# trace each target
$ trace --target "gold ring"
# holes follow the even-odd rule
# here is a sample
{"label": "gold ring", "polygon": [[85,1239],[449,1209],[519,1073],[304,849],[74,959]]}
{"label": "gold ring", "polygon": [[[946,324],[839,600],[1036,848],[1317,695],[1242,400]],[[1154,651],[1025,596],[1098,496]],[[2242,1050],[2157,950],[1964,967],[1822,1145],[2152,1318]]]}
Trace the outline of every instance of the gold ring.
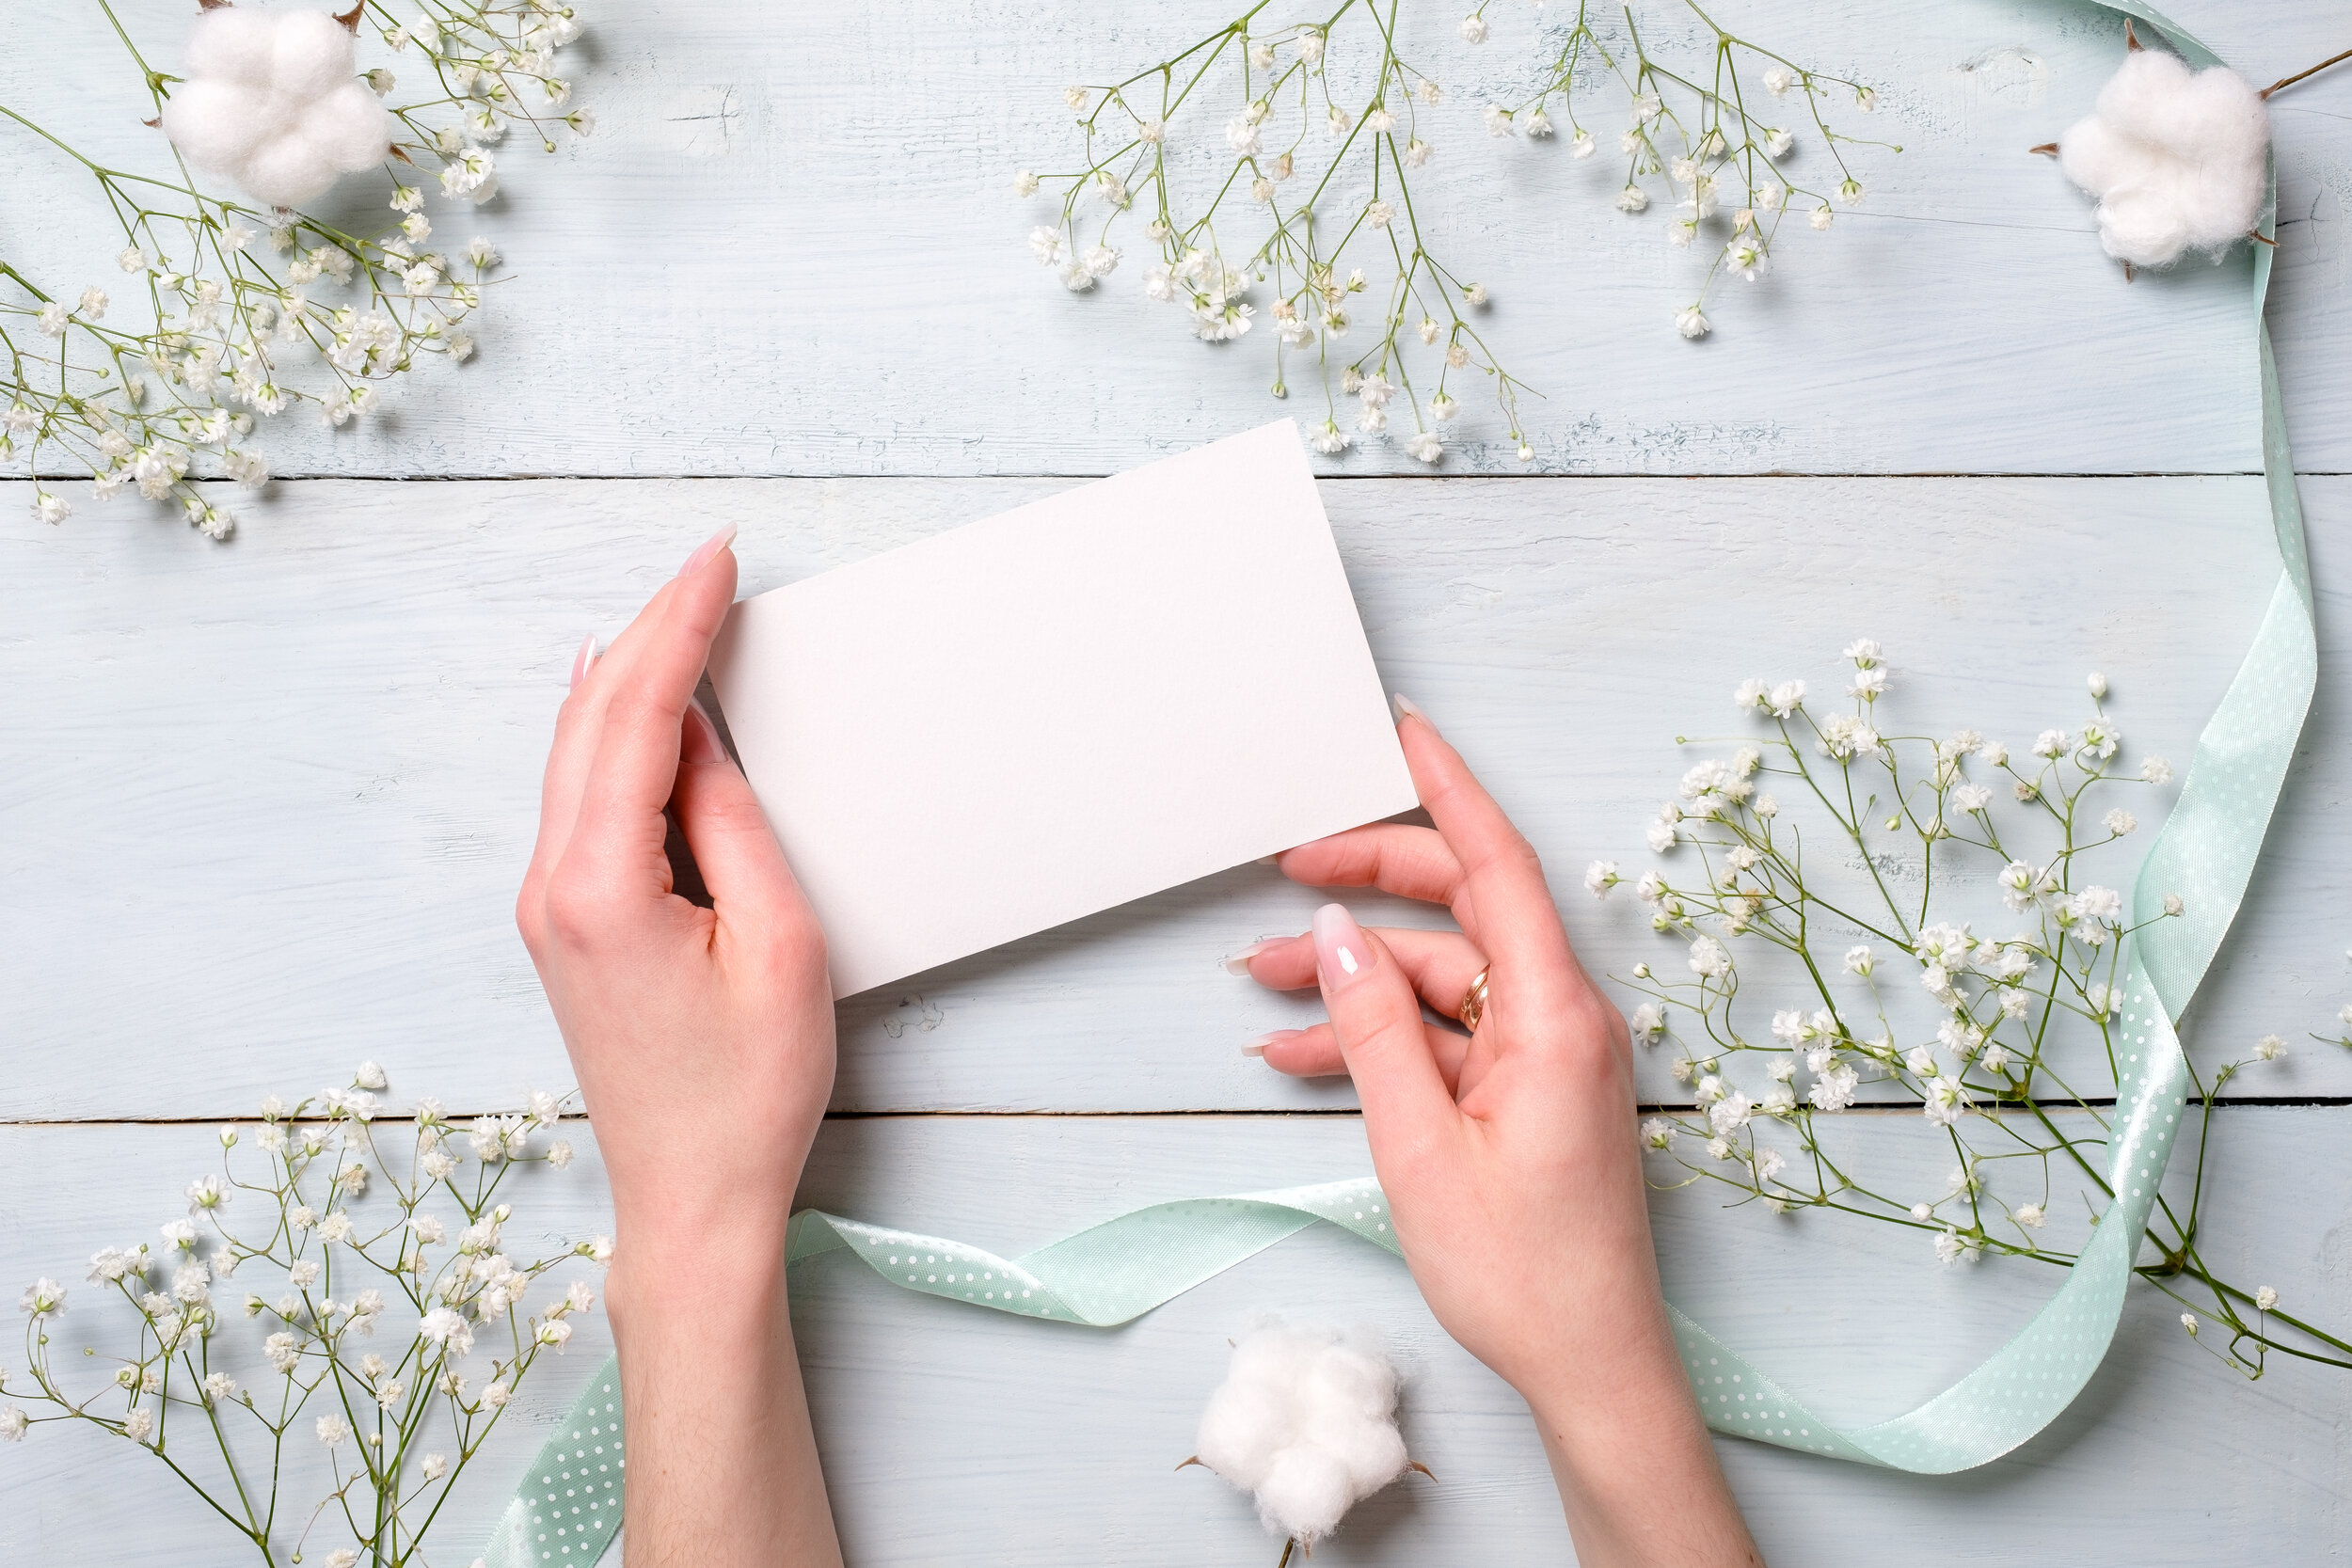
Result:
{"label": "gold ring", "polygon": [[1488,967],[1482,967],[1470,983],[1456,1011],[1456,1016],[1466,1028],[1474,1034],[1484,1014],[1488,998]]}

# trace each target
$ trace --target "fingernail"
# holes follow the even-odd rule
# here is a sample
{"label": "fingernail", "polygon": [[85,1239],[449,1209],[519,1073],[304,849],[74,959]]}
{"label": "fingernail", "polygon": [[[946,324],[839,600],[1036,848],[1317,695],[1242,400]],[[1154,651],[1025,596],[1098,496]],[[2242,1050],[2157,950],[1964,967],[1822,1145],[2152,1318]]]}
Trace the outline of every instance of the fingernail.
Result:
{"label": "fingernail", "polygon": [[1268,855],[1258,859],[1256,863],[1261,865],[1279,865],[1279,855]]}
{"label": "fingernail", "polygon": [[1352,985],[1369,970],[1375,958],[1359,927],[1345,907],[1334,902],[1317,909],[1311,922],[1311,932],[1322,985],[1327,994],[1335,993]]}
{"label": "fingernail", "polygon": [[585,637],[580,646],[572,662],[569,678],[569,687],[576,689],[596,658],[596,640],[593,632]]}
{"label": "fingernail", "polygon": [[691,575],[711,561],[722,550],[727,547],[738,535],[738,525],[730,523],[722,528],[695,549],[677,574],[680,578]]}
{"label": "fingernail", "polygon": [[1248,974],[1248,963],[1251,958],[1291,939],[1285,937],[1261,940],[1219,960],[1227,973],[1237,976]]}
{"label": "fingernail", "polygon": [[1438,733],[1437,728],[1419,706],[1402,693],[1391,693],[1391,700],[1394,710],[1400,721],[1407,718],[1419,721],[1434,734]]}
{"label": "fingernail", "polygon": [[1242,1046],[1242,1053],[1246,1057],[1263,1058],[1269,1045],[1283,1042],[1302,1037],[1306,1031],[1288,1029],[1268,1033]]}
{"label": "fingernail", "polygon": [[698,764],[724,762],[727,758],[714,723],[698,700],[690,699],[683,736],[683,754],[686,761]]}

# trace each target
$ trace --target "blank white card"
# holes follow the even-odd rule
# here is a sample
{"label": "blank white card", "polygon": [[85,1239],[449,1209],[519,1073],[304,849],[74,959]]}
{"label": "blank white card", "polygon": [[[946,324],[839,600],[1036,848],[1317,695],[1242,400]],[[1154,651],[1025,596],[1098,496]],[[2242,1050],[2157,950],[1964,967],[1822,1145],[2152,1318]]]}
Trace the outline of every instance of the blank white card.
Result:
{"label": "blank white card", "polygon": [[1295,426],[1286,420],[740,602],[721,632],[709,661],[712,681],[747,774],[827,934],[834,995],[843,997],[1304,842],[1412,808],[1416,797]]}

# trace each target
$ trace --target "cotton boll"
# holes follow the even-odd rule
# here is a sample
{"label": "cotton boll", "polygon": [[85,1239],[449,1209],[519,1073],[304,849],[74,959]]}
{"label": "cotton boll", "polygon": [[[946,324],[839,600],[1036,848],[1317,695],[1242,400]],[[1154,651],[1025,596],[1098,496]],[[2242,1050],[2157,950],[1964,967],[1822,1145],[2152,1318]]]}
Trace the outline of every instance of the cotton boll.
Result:
{"label": "cotton boll", "polygon": [[385,158],[390,138],[387,113],[373,92],[358,80],[346,80],[330,93],[307,105],[296,123],[299,134],[335,170],[349,172],[364,169]]}
{"label": "cotton boll", "polygon": [[356,76],[354,36],[324,10],[290,9],[278,13],[280,18],[274,43],[271,80],[276,89],[303,103],[322,97]]}
{"label": "cotton boll", "polygon": [[[160,123],[170,139],[196,166],[208,172],[233,175],[275,126],[262,110],[264,101],[253,88],[225,78],[199,77],[182,84],[163,107]],[[227,11],[215,11],[206,17],[227,15]]]}
{"label": "cotton boll", "polygon": [[1236,1488],[1252,1493],[1267,1529],[1310,1544],[1335,1528],[1349,1506],[1398,1479],[1408,1464],[1394,1420],[1398,1379],[1377,1331],[1360,1330],[1344,1337],[1333,1328],[1293,1326],[1263,1319],[1236,1345],[1226,1380],[1211,1397],[1198,1433],[1198,1457]]}
{"label": "cotton boll", "polygon": [[236,179],[257,200],[275,206],[295,206],[322,195],[341,173],[367,168],[383,158],[393,135],[392,119],[373,93],[356,77],[352,34],[323,10],[224,7],[202,13],[192,25],[186,55],[186,77],[166,104],[161,123],[173,141],[197,167]]}
{"label": "cotton boll", "polygon": [[1215,1392],[1201,1418],[1196,1441],[1198,1458],[1237,1488],[1253,1491],[1263,1482],[1287,1435],[1287,1400],[1274,1392],[1230,1379]]}
{"label": "cotton boll", "polygon": [[2098,210],[2103,245],[2111,256],[2137,264],[2157,265],[2178,257],[2192,244],[2192,232],[2183,214],[2182,205],[2169,192],[2125,185],[2110,192]]}
{"label": "cotton boll", "polygon": [[1311,1541],[1331,1533],[1357,1497],[1344,1465],[1334,1454],[1301,1443],[1285,1449],[1277,1455],[1271,1470],[1258,1485],[1255,1496],[1260,1516],[1269,1532]]}
{"label": "cotton boll", "polygon": [[269,85],[278,24],[277,12],[230,5],[199,13],[192,25],[186,47],[185,72],[190,82],[209,79],[265,87]]}
{"label": "cotton boll", "polygon": [[339,172],[304,135],[283,134],[262,143],[236,171],[240,182],[259,201],[272,206],[294,207],[310,200],[329,189]]}
{"label": "cotton boll", "polygon": [[2259,220],[2265,183],[2268,122],[2263,101],[2249,82],[2222,67],[2195,71],[2174,55],[2153,50],[2134,51],[2099,95],[2093,114],[2069,130],[2058,143],[2061,165],[2070,179],[2100,200],[2096,212],[2103,245],[2111,256],[2136,265],[2165,266],[2191,248],[2218,250],[2247,234]]}

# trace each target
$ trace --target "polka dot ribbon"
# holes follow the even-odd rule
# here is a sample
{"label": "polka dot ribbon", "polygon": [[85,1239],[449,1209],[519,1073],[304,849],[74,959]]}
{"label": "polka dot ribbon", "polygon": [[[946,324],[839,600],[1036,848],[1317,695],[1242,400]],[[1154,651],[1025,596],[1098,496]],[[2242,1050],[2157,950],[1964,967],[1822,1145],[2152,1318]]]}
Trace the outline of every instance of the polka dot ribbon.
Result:
{"label": "polka dot ribbon", "polygon": [[[2113,1337],[2147,1222],[2183,1117],[2190,1085],[2173,1023],[2198,988],[2244,896],[2314,689],[2316,657],[2309,570],[2272,351],[2263,316],[2274,250],[2253,246],[2252,326],[2261,376],[2263,456],[2280,578],[2247,658],[2200,738],[2180,797],[2142,865],[2133,899],[2139,919],[2177,894],[2185,913],[2150,926],[2137,938],[2119,1015],[2119,1087],[2106,1180],[2112,1197],[2064,1284],[2010,1341],[1956,1383],[1910,1412],[1862,1428],[1837,1429],[1679,1310],[1669,1307],[1684,1361],[1708,1424],[1721,1432],[1839,1459],[1920,1473],[1947,1473],[1985,1464],[2024,1443],[2065,1409],[2097,1369]],[[810,1211],[794,1217],[789,1261],[845,1250],[893,1286],[1025,1317],[1104,1327],[1127,1322],[1313,1224],[1330,1224],[1395,1253],[1386,1197],[1372,1178],[1149,1206],[1011,1259],[962,1243]],[[484,1553],[487,1568],[546,1568],[594,1563],[621,1522],[622,1427],[616,1362],[607,1364],[536,1458]],[[2220,63],[2201,44],[2137,0],[2109,0],[2108,8],[2156,27],[2195,66]],[[2275,230],[2275,179],[2261,227]]]}

